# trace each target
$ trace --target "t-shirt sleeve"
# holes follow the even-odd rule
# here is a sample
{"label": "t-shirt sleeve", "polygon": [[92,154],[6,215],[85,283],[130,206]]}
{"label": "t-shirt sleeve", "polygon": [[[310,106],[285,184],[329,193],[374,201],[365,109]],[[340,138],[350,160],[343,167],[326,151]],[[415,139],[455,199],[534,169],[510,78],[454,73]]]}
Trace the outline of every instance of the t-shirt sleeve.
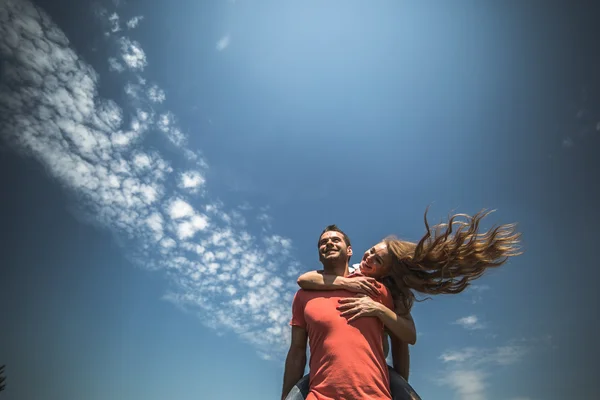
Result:
{"label": "t-shirt sleeve", "polygon": [[383,285],[382,284],[380,289],[381,295],[380,300],[382,304],[388,308],[393,311],[395,311],[395,307],[393,299],[389,289]]}
{"label": "t-shirt sleeve", "polygon": [[292,318],[290,322],[290,326],[297,326],[302,328],[306,328],[306,324],[304,316],[304,309],[306,301],[303,290],[299,290],[295,295],[292,304]]}

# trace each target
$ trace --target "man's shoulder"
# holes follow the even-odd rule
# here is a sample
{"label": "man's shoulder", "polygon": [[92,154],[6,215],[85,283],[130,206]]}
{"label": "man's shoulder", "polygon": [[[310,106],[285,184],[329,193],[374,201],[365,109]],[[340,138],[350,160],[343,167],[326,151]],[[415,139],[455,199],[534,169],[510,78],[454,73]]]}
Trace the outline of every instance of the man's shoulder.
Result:
{"label": "man's shoulder", "polygon": [[324,291],[312,290],[306,290],[301,288],[300,287],[295,294],[294,298],[297,300],[307,300],[316,297],[317,297]]}
{"label": "man's shoulder", "polygon": [[362,274],[360,270],[354,272],[350,272],[346,277],[346,278],[361,277],[366,276]]}
{"label": "man's shoulder", "polygon": [[355,293],[348,291],[344,289],[326,290],[311,290],[299,289],[296,293],[294,297],[294,302],[298,304],[306,304],[312,301],[322,299],[328,299],[342,297],[350,297],[355,295]]}
{"label": "man's shoulder", "polygon": [[322,297],[325,296],[329,297],[330,294],[339,292],[341,291],[346,292],[346,290],[345,289],[323,290],[316,290],[312,289],[310,290],[302,289],[302,288],[297,290],[295,297],[302,298]]}

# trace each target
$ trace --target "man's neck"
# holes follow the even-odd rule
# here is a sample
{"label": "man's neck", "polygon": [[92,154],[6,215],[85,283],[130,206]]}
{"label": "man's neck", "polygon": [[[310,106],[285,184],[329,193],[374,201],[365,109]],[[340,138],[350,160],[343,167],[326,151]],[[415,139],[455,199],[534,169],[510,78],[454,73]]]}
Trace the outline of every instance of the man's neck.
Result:
{"label": "man's neck", "polygon": [[335,264],[323,264],[324,269],[324,273],[331,275],[341,276],[346,277],[349,273],[348,263],[346,262],[347,263]]}

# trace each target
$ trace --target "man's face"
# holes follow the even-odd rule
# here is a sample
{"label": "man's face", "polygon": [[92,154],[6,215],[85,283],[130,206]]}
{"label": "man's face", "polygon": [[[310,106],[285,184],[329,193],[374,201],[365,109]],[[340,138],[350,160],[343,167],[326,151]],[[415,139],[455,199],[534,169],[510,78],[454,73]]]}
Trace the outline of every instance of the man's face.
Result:
{"label": "man's face", "polygon": [[321,235],[319,242],[319,258],[322,263],[327,262],[341,261],[346,262],[352,254],[352,250],[351,246],[347,246],[342,233],[335,231],[327,231]]}
{"label": "man's face", "polygon": [[384,242],[380,242],[365,252],[360,263],[360,269],[361,273],[367,276],[375,278],[379,278],[389,274],[389,271],[391,267],[392,260],[388,250],[387,246]]}

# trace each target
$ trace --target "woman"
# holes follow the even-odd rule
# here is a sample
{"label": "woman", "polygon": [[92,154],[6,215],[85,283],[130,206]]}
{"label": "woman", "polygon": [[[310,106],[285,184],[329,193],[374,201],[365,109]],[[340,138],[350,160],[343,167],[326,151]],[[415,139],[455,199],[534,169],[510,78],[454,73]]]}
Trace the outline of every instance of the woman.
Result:
{"label": "woman", "polygon": [[[490,212],[483,210],[471,217],[465,214],[453,214],[447,223],[429,227],[426,209],[424,218],[426,233],[417,243],[401,240],[391,235],[365,252],[358,269],[368,278],[359,276],[337,277],[325,275],[317,271],[308,272],[298,278],[298,283],[301,288],[309,290],[328,290],[343,289],[368,295],[375,294],[379,282],[387,286],[394,298],[395,308],[394,312],[406,321],[404,325],[385,326],[392,334],[392,345],[394,360],[394,369],[407,380],[409,360],[408,353],[408,343],[412,344],[416,343],[416,330],[410,314],[415,298],[415,292],[427,294],[454,294],[462,292],[473,280],[482,276],[486,269],[501,266],[510,257],[520,254],[518,246],[521,234],[515,231],[515,224],[501,225],[480,233],[479,224]],[[383,306],[367,296],[358,296],[353,298],[341,299],[339,309],[349,320],[366,316],[377,316],[382,314],[375,312]]]}

